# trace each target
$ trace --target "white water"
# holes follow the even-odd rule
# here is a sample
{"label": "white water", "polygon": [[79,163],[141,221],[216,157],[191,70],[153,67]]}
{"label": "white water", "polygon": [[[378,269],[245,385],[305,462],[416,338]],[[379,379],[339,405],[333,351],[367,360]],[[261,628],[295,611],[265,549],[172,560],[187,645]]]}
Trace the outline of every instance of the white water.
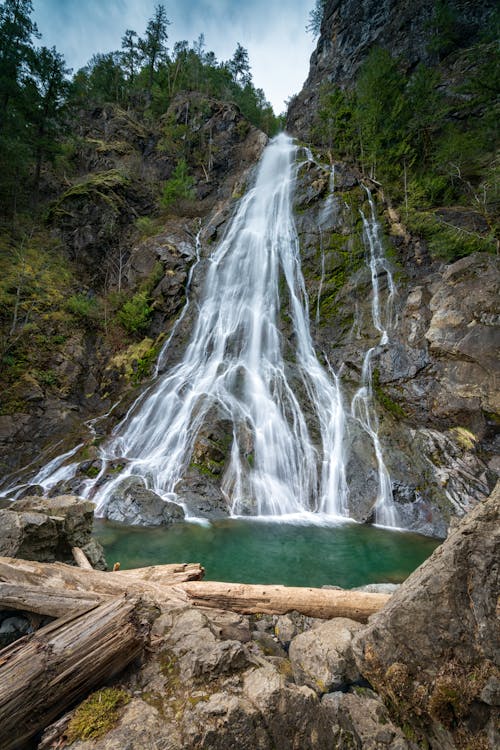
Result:
{"label": "white water", "polygon": [[[382,448],[378,434],[379,426],[377,415],[373,403],[372,367],[371,360],[377,347],[371,347],[365,354],[362,370],[361,383],[351,402],[351,413],[371,439],[376,457],[378,478],[378,489],[375,507],[375,522],[380,525],[394,527],[398,525],[397,513],[393,499],[391,479],[384,460]],[[396,290],[390,267],[385,257],[373,200],[370,191],[366,188],[371,213],[368,218],[361,212],[363,224],[363,238],[369,254],[368,261],[371,276],[372,292],[371,308],[373,325],[380,334],[379,346],[387,344],[389,340],[389,330],[392,326],[393,307]],[[383,274],[386,278],[388,290],[385,307],[381,307],[380,278]]]}
{"label": "white water", "polygon": [[[128,474],[141,475],[147,486],[175,500],[175,488],[189,464],[196,437],[210,408],[216,406],[222,417],[233,422],[233,440],[230,460],[222,485],[233,514],[271,515],[276,516],[310,511],[346,517],[348,513],[343,447],[345,416],[337,377],[329,375],[318,361],[311,341],[307,297],[300,266],[298,241],[292,213],[291,198],[296,173],[295,160],[296,149],[291,139],[282,133],[268,146],[259,167],[255,186],[243,198],[223,241],[211,257],[198,317],[184,359],[164,375],[128,417],[116,429],[102,456],[106,461],[116,457],[128,458],[127,469],[97,494],[98,511],[103,511],[115,488]],[[280,279],[284,279],[292,319],[295,368],[285,362],[280,327]],[[310,417],[320,438],[318,448],[312,441],[305,415],[295,393],[291,375],[300,381],[308,397]]]}
{"label": "white water", "polygon": [[335,166],[332,165],[330,174],[328,195],[319,217],[320,252],[321,256],[321,274],[317,297],[315,324],[317,328],[320,323],[320,309],[321,297],[325,276],[325,255],[323,233],[322,226],[323,222],[331,220],[334,213],[335,203],[334,195],[335,189]]}
{"label": "white water", "polygon": [[[221,418],[233,422],[233,439],[229,464],[221,485],[233,515],[249,514],[256,517],[301,518],[313,511],[317,520],[349,517],[344,448],[346,418],[338,376],[325,358],[326,369],[319,363],[311,339],[307,296],[300,266],[299,246],[291,204],[297,169],[295,162],[297,151],[290,138],[281,134],[266,148],[254,187],[244,196],[222,242],[209,259],[204,292],[189,345],[181,362],[162,374],[166,367],[170,342],[189,309],[192,278],[201,257],[200,232],[196,239],[196,259],[187,278],[185,307],[161,350],[155,374],[157,380],[136,400],[101,451],[102,468],[97,478],[85,480],[79,494],[92,495],[102,515],[116,488],[127,476],[136,475],[164,498],[181,501],[174,491],[190,463],[196,437],[210,409],[215,406]],[[377,524],[397,526],[390,480],[378,434],[378,423],[373,403],[371,360],[376,347],[371,347],[364,356],[361,383],[351,402],[351,415],[372,439],[378,470],[378,489],[375,510]],[[387,344],[392,323],[395,284],[383,251],[373,200],[367,189],[371,216],[362,215],[365,242],[372,283],[372,321],[380,336],[380,345]],[[31,481],[48,488],[75,475],[79,463],[63,464],[81,445],[47,464]],[[279,315],[286,296],[294,334],[286,346],[294,348],[285,362]],[[115,458],[127,458],[126,469],[103,487],[98,487],[107,470],[107,462]],[[319,223],[334,210],[334,172],[332,168],[329,189]],[[384,274],[389,289],[383,306],[379,279]],[[320,292],[325,273],[325,256],[322,250]],[[298,387],[307,397],[299,400],[296,394]]]}

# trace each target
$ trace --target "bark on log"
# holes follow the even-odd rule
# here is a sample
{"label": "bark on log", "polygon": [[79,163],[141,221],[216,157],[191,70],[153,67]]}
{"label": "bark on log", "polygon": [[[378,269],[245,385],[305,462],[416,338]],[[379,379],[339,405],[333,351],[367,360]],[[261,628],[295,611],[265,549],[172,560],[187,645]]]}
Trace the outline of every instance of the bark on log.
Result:
{"label": "bark on log", "polygon": [[111,598],[103,594],[97,594],[90,592],[60,589],[40,586],[27,586],[18,584],[0,583],[0,609],[8,609],[24,611],[57,618],[74,614],[82,613],[93,609]]}
{"label": "bark on log", "polygon": [[78,567],[89,570],[94,570],[91,564],[82,549],[78,547],[72,547],[72,554],[74,559],[78,566]]}
{"label": "bark on log", "polygon": [[45,727],[65,710],[117,673],[141,653],[154,613],[143,604],[140,599],[123,596],[108,602],[85,614],[61,619],[49,624],[30,637],[23,638],[0,652],[0,747],[4,750],[15,750],[41,729]]}
{"label": "bark on log", "polygon": [[[74,609],[81,611],[92,605],[120,595],[126,592],[161,602],[176,596],[171,593],[171,585],[202,578],[205,570],[198,564],[172,564],[120,572],[112,574],[100,571],[83,569],[61,563],[43,563],[0,557],[0,606],[13,609],[22,609],[46,615],[57,617],[72,611],[72,597],[76,603]],[[83,598],[80,602],[78,594]]]}
{"label": "bark on log", "polygon": [[390,595],[346,590],[337,590],[271,585],[235,584],[204,581],[175,585],[175,591],[184,593],[187,600],[195,606],[227,609],[244,614],[284,614],[295,610],[307,616],[318,618],[346,617],[363,623],[367,622],[368,617],[381,609],[390,600]]}

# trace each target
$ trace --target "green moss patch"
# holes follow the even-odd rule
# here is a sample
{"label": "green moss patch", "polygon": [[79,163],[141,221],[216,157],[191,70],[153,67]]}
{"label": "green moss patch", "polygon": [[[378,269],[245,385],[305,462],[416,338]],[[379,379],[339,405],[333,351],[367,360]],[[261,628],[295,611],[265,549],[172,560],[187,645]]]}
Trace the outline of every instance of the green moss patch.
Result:
{"label": "green moss patch", "polygon": [[66,737],[69,743],[79,740],[94,740],[106,734],[118,721],[120,714],[120,709],[130,701],[130,696],[123,690],[115,688],[104,688],[90,695],[76,710],[69,723],[66,733]]}

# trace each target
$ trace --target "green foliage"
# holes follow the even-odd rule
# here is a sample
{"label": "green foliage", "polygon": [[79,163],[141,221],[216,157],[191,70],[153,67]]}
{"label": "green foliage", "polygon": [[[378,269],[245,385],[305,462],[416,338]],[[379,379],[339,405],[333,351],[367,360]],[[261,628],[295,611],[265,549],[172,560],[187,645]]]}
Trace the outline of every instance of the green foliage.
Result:
{"label": "green foliage", "polygon": [[120,323],[127,332],[134,334],[147,329],[152,313],[152,309],[149,296],[146,291],[138,291],[131,299],[127,301],[117,313],[117,317]]}
{"label": "green foliage", "polygon": [[[443,2],[437,8],[434,27],[448,41],[441,48],[440,57],[454,50],[454,66],[462,72],[458,84],[443,86],[441,66],[427,67],[420,64],[410,75],[404,75],[386,50],[374,47],[360,69],[354,90],[345,91],[328,84],[324,85],[320,93],[318,110],[312,132],[315,142],[344,158],[358,162],[365,174],[382,182],[394,201],[401,203],[410,227],[426,240],[434,258],[451,260],[477,250],[495,252],[494,234],[498,220],[498,201],[499,167],[495,152],[497,137],[497,115],[494,92],[498,90],[500,58],[496,44],[482,39],[466,50],[458,50],[464,42],[463,31],[456,26],[447,6]],[[490,233],[479,234],[446,225],[432,213],[432,208],[445,205],[469,206],[483,215],[490,228]]]}
{"label": "green foliage", "polygon": [[70,744],[78,740],[94,740],[106,734],[116,723],[119,717],[119,710],[130,701],[130,697],[125,691],[115,688],[104,688],[92,694],[78,706],[69,723],[66,732],[66,738]]}
{"label": "green foliage", "polygon": [[177,164],[172,176],[165,184],[162,192],[161,203],[163,207],[167,208],[182,199],[191,200],[195,199],[194,181],[188,172],[188,168],[185,159],[180,159]]}
{"label": "green foliage", "polygon": [[73,315],[81,321],[88,323],[94,323],[98,321],[101,315],[101,306],[96,298],[82,293],[71,295],[66,302],[66,309]]}
{"label": "green foliage", "polygon": [[462,228],[447,224],[431,212],[415,211],[409,211],[407,219],[407,226],[413,233],[422,237],[426,240],[430,254],[434,258],[450,262],[475,252],[496,252],[496,240],[493,234],[482,236]]}
{"label": "green foliage", "polygon": [[323,16],[326,3],[326,0],[315,0],[315,4],[312,10],[310,11],[308,23],[306,27],[306,31],[312,34],[314,38],[318,37],[320,33]]}

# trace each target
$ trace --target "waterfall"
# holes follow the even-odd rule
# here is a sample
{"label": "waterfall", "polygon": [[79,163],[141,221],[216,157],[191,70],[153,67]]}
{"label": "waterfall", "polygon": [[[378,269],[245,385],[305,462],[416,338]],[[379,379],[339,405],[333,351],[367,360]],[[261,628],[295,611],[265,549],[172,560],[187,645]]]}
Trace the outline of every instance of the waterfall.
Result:
{"label": "waterfall", "polygon": [[[364,357],[360,386],[354,395],[351,404],[351,413],[372,440],[377,464],[378,482],[378,489],[375,507],[375,520],[377,524],[393,527],[397,526],[397,512],[394,504],[390,476],[384,461],[383,452],[378,434],[379,424],[373,401],[372,357],[377,347],[370,347]],[[379,346],[387,344],[389,340],[388,330],[392,327],[394,301],[396,290],[390,267],[385,256],[373,199],[369,189],[365,187],[370,207],[370,215],[368,219],[362,210],[361,213],[363,225],[363,239],[368,252],[368,266],[370,271],[372,290],[371,308],[373,325],[380,334]],[[385,274],[389,291],[385,307],[381,307],[379,278]]]}
{"label": "waterfall", "polygon": [[[351,400],[350,413],[344,410],[340,379],[324,355],[322,365],[313,347],[309,319],[309,304],[301,268],[299,243],[292,210],[293,192],[299,166],[296,160],[298,149],[290,138],[282,133],[269,143],[258,167],[255,183],[241,200],[221,242],[204,262],[208,268],[190,340],[181,361],[169,367],[169,345],[191,305],[190,292],[194,273],[202,258],[201,229],[196,238],[196,254],[187,279],[185,305],[161,351],[152,384],[136,399],[107,442],[100,447],[101,469],[97,477],[82,480],[78,493],[96,501],[98,514],[104,514],[120,484],[129,476],[137,477],[163,498],[183,503],[176,489],[189,467],[199,432],[214,414],[232,425],[231,447],[221,485],[231,514],[282,517],[313,512],[334,517],[349,517],[345,448],[347,419],[355,419],[372,441],[379,476],[374,520],[384,526],[398,525],[389,473],[385,464],[373,398],[372,359],[377,347],[370,347],[364,357],[360,386]],[[393,324],[393,306],[396,288],[384,251],[372,196],[367,188],[370,214],[361,213],[364,240],[372,286],[371,311],[373,326],[380,335],[379,346],[387,344]],[[46,464],[31,481],[48,489],[77,475],[79,462],[64,463],[78,452],[80,445]],[[332,167],[328,194],[319,218],[319,225],[330,220],[335,209],[335,171]],[[125,467],[118,475],[108,471],[110,461],[124,459]],[[325,255],[322,242],[319,296],[325,277]],[[288,304],[286,334],[282,333],[282,308]],[[20,492],[27,485],[19,485],[1,494]],[[380,290],[380,277],[384,276],[389,291]],[[90,432],[103,416],[87,422]],[[319,323],[319,297],[315,317]]]}
{"label": "waterfall", "polygon": [[[181,362],[166,372],[114,432],[111,440],[101,451],[105,462],[117,457],[128,459],[126,469],[95,494],[99,512],[103,512],[117,485],[129,474],[143,477],[146,485],[165,497],[176,500],[175,488],[189,465],[196,438],[209,410],[215,406],[233,425],[232,449],[222,485],[232,513],[280,516],[313,510],[326,514],[348,516],[343,450],[345,418],[338,378],[324,370],[314,351],[309,325],[308,301],[300,264],[299,245],[293,217],[291,201],[296,172],[296,148],[289,137],[281,133],[270,144],[262,157],[254,187],[244,196],[226,234],[209,261],[204,292],[189,345]],[[293,327],[294,365],[285,362],[280,327],[280,283],[283,278]],[[291,378],[299,376],[307,397],[308,411],[300,404]],[[313,442],[308,424],[313,422],[320,439]],[[251,445],[251,462],[247,446],[249,434]],[[162,366],[168,341],[159,360]]]}

